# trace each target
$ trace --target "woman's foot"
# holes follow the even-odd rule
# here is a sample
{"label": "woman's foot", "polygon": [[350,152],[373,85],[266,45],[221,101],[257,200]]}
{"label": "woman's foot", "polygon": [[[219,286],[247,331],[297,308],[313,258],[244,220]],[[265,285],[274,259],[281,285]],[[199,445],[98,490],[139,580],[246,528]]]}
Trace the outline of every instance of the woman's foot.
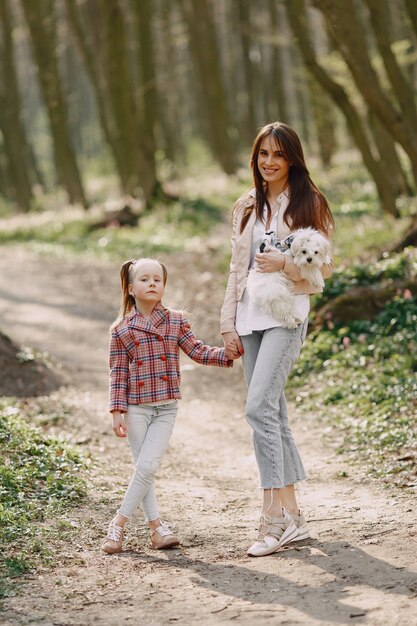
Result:
{"label": "woman's foot", "polygon": [[154,529],[150,530],[151,543],[151,547],[155,549],[169,549],[180,544],[180,542],[166,523],[161,523],[161,525]]}
{"label": "woman's foot", "polygon": [[108,554],[113,554],[121,552],[123,548],[122,547],[124,532],[124,527],[116,524],[116,519],[114,519],[110,522],[106,539],[101,548],[105,552]]}
{"label": "woman's foot", "polygon": [[283,509],[283,517],[270,517],[265,514],[261,515],[259,531],[258,537],[254,544],[248,549],[247,554],[251,556],[265,556],[273,553],[277,551],[286,544],[296,539],[299,531],[291,516]]}
{"label": "woman's foot", "polygon": [[296,526],[299,532],[297,536],[290,541],[301,541],[310,538],[310,535],[306,521],[304,516],[300,510],[298,510],[298,515],[293,515],[295,514],[289,513]]}

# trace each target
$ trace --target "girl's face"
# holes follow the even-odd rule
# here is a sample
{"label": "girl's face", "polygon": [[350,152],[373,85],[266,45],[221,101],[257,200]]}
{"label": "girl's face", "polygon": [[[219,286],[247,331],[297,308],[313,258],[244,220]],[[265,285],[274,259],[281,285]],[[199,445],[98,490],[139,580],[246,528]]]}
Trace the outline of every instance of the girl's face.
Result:
{"label": "girl's face", "polygon": [[258,168],[264,180],[269,184],[284,183],[287,181],[288,177],[290,164],[285,157],[284,153],[273,136],[269,135],[262,140],[258,155],[257,162]]}
{"label": "girl's face", "polygon": [[135,265],[133,279],[128,288],[129,294],[133,296],[138,303],[157,304],[162,298],[164,291],[164,279],[162,267],[157,261],[143,261]]}

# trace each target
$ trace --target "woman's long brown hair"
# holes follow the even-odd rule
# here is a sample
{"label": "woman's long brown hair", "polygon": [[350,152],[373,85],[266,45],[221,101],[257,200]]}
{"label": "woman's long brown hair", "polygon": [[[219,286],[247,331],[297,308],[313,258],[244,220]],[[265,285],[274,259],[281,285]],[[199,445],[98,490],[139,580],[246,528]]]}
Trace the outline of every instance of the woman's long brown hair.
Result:
{"label": "woman's long brown hair", "polygon": [[267,186],[258,168],[258,157],[262,141],[270,135],[276,142],[278,149],[282,151],[290,164],[288,177],[290,197],[289,203],[283,217],[284,221],[293,230],[310,226],[326,233],[334,226],[334,220],[325,197],[313,182],[311,178],[305,162],[303,151],[299,137],[291,127],[281,122],[274,122],[263,127],[258,134],[253,145],[250,160],[256,192],[255,204],[245,210],[241,223],[240,232],[244,230],[251,214],[254,209],[258,219],[263,220],[265,204],[267,208],[268,222],[271,215],[271,208],[267,196]]}
{"label": "woman's long brown hair", "polygon": [[161,266],[163,274],[163,284],[166,285],[167,279],[167,270],[164,264],[159,261],[159,260],[151,258],[140,258],[136,260],[134,258],[123,263],[120,269],[120,274],[122,291],[121,306],[120,304],[119,315],[111,327],[112,328],[120,322],[135,306],[135,299],[129,292],[129,285],[133,283],[136,268],[138,263],[144,261],[152,261],[156,262]]}

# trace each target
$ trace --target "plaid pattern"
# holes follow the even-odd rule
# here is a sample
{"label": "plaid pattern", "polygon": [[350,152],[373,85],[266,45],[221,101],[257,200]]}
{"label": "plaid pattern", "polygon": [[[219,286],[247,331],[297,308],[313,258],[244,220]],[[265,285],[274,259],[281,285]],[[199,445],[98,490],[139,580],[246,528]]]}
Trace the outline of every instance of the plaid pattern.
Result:
{"label": "plaid pattern", "polygon": [[135,310],[112,329],[109,352],[110,380],[110,411],[127,412],[127,404],[143,404],[165,400],[181,398],[180,384],[179,347],[196,363],[226,367],[231,366],[232,362],[227,359],[224,348],[209,347],[195,337],[188,322],[181,312],[167,309],[159,303],[153,311],[149,321]]}

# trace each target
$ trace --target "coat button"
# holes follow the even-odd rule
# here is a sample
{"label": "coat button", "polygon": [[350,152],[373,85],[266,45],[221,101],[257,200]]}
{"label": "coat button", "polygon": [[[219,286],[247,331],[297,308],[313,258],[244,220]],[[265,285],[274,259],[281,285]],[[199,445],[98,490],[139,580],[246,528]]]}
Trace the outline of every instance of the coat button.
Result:
{"label": "coat button", "polygon": [[160,358],[162,361],[166,361],[166,356],[165,355],[161,355]]}
{"label": "coat button", "polygon": [[164,381],[168,381],[168,376],[164,375],[160,378]]}
{"label": "coat button", "polygon": [[157,337],[158,342],[159,341],[163,341],[163,337],[160,335],[158,336]]}
{"label": "coat button", "polygon": [[134,341],[134,345],[137,346],[141,345],[140,344],[140,342],[138,341]]}
{"label": "coat button", "polygon": [[137,363],[139,366],[143,364],[143,361],[141,360],[137,360]]}
{"label": "coat button", "polygon": [[138,386],[142,387],[146,384],[145,383],[144,381],[138,381]]}

